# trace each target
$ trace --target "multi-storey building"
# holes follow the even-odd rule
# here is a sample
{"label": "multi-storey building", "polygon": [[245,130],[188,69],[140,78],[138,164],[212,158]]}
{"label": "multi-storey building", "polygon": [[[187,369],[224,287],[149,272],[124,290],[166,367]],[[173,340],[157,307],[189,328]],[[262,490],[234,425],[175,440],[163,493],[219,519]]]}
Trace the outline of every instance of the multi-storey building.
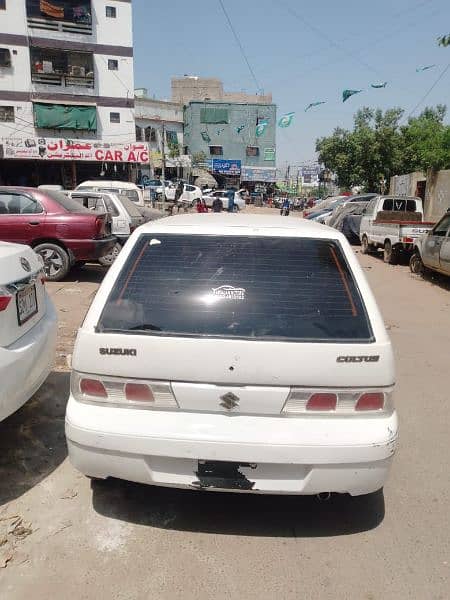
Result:
{"label": "multi-storey building", "polygon": [[0,0],[0,184],[22,184],[32,185],[55,183],[69,188],[84,179],[101,176],[129,179],[133,177],[139,163],[148,161],[147,145],[135,142],[132,18],[131,0]]}

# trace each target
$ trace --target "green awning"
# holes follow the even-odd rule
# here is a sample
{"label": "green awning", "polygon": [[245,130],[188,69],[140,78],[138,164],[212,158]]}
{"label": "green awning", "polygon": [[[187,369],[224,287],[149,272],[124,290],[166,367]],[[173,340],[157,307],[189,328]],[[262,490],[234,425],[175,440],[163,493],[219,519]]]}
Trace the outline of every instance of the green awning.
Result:
{"label": "green awning", "polygon": [[224,108],[214,107],[206,107],[200,109],[200,122],[207,124],[226,124],[229,122],[228,117],[228,109]]}
{"label": "green awning", "polygon": [[34,103],[34,111],[35,125],[37,128],[52,129],[63,129],[78,130],[97,131],[97,112],[95,106],[66,105],[60,104]]}

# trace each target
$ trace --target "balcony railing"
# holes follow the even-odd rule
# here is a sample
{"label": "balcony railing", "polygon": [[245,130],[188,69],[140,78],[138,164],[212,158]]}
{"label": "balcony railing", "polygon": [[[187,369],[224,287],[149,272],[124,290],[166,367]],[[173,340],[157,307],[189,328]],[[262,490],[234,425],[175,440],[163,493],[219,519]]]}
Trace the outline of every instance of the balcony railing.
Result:
{"label": "balcony railing", "polygon": [[33,83],[46,85],[63,86],[63,85],[67,87],[74,86],[89,88],[94,88],[95,83],[95,79],[93,75],[79,76],[69,75],[61,73],[54,73],[32,72],[31,77]]}
{"label": "balcony railing", "polygon": [[64,21],[49,20],[49,19],[34,17],[28,17],[27,21],[30,28],[51,31],[57,31],[67,33],[90,35],[92,34],[92,23],[87,23]]}

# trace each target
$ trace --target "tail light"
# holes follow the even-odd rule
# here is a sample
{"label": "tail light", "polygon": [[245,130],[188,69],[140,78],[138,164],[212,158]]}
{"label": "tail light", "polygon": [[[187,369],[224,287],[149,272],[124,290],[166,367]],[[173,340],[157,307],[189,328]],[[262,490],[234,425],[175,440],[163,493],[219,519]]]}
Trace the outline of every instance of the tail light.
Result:
{"label": "tail light", "polygon": [[373,390],[326,390],[328,391],[310,389],[292,388],[281,414],[289,416],[321,414],[325,413],[340,416],[357,416],[364,412],[370,414],[389,414],[393,409],[392,395],[393,389]]}
{"label": "tail light", "polygon": [[402,240],[403,243],[414,243],[414,238],[410,237],[403,237]]}
{"label": "tail light", "polygon": [[97,239],[105,236],[105,218],[103,217],[97,217],[96,220],[95,225],[96,235]]}
{"label": "tail light", "polygon": [[5,311],[9,304],[12,298],[12,294],[4,287],[0,286],[0,312]]}
{"label": "tail light", "polygon": [[105,377],[82,374],[74,371],[71,378],[71,391],[73,396],[77,401],[91,403],[105,404],[131,408],[156,409],[162,410],[167,409],[178,409],[178,404],[172,391],[170,383],[105,376]]}

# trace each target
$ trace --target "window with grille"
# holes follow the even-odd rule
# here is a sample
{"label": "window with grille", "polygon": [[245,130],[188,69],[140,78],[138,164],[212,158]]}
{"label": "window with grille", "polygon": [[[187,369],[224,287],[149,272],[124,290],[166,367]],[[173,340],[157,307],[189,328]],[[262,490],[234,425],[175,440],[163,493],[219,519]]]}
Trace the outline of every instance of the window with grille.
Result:
{"label": "window with grille", "polygon": [[116,18],[117,16],[117,11],[116,7],[110,6],[106,6],[106,17],[109,18]]}
{"label": "window with grille", "polygon": [[111,112],[110,115],[110,122],[113,123],[120,123],[120,113],[118,112]]}
{"label": "window with grille", "polygon": [[118,60],[114,59],[108,59],[108,69],[110,70],[117,71],[118,69]]}
{"label": "window with grille", "polygon": [[12,106],[0,106],[0,122],[14,122],[15,118],[14,113],[14,107]]}
{"label": "window with grille", "polygon": [[222,156],[223,154],[223,147],[221,146],[211,146],[209,147],[210,155],[218,156]]}
{"label": "window with grille", "polygon": [[0,48],[0,67],[11,67],[12,64],[11,59],[11,53],[9,49],[5,48]]}

